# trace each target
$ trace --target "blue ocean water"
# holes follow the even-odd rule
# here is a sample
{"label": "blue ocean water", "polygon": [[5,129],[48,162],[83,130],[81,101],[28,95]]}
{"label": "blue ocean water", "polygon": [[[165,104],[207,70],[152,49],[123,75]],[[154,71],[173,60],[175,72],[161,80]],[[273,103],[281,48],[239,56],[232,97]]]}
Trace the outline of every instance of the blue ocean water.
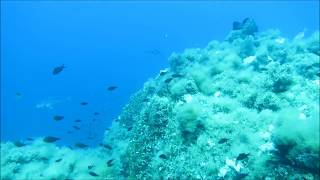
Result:
{"label": "blue ocean water", "polygon": [[[104,131],[120,113],[122,108],[128,101],[132,94],[142,88],[144,82],[158,73],[160,69],[168,67],[167,57],[173,52],[180,52],[189,47],[205,47],[209,41],[215,40],[223,41],[230,29],[233,21],[251,17],[255,19],[261,31],[271,28],[278,28],[285,37],[293,37],[300,32],[304,31],[306,36],[319,28],[319,1],[269,1],[187,2],[163,2],[159,1],[145,2],[124,1],[120,2],[88,2],[84,1],[72,2],[37,2],[1,1],[1,141],[14,140],[47,135],[54,135],[62,138],[61,144],[68,144],[78,141],[93,145],[97,144],[101,141]],[[63,64],[67,67],[59,74],[53,76],[52,69]],[[80,130],[73,129],[75,119],[81,119]],[[61,115],[65,118],[58,122],[53,120],[54,115]],[[112,85],[119,86],[115,91],[108,91],[107,87]],[[81,102],[88,102],[87,106],[80,105]],[[100,112],[96,117],[93,112]],[[70,129],[73,134],[67,134]],[[94,135],[94,139],[87,138]]]}

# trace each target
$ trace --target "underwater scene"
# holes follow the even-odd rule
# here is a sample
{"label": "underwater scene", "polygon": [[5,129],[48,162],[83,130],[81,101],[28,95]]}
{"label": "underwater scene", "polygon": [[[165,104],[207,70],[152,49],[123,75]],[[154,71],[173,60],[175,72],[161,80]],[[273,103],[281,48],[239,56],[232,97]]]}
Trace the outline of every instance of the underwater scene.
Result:
{"label": "underwater scene", "polygon": [[242,180],[320,180],[320,127],[319,123],[320,79],[319,1],[138,1],[6,1],[1,1],[1,162],[0,180],[7,180],[175,180]]}

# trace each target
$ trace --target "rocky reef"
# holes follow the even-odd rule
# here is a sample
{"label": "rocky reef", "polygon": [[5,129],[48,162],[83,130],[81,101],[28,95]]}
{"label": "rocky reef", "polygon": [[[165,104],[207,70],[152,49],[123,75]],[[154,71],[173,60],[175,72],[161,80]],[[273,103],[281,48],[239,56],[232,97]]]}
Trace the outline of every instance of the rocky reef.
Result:
{"label": "rocky reef", "polygon": [[[319,179],[320,166],[319,133],[320,60],[319,31],[306,38],[302,32],[292,39],[284,38],[278,30],[260,32],[252,19],[246,19],[241,23],[235,22],[232,30],[224,42],[212,41],[204,48],[187,49],[181,53],[174,53],[169,57],[170,67],[161,71],[157,76],[145,83],[143,88],[132,96],[120,115],[113,123],[111,129],[105,132],[104,147],[85,150],[72,150],[68,148],[59,148],[53,145],[44,145],[37,140],[28,146],[18,147],[9,142],[1,144],[1,179],[32,179],[36,177],[40,179],[98,179],[269,179]],[[53,162],[59,158],[64,158],[65,164]],[[43,153],[48,153],[46,163],[41,158]],[[87,169],[89,164],[94,164],[93,169]]]}

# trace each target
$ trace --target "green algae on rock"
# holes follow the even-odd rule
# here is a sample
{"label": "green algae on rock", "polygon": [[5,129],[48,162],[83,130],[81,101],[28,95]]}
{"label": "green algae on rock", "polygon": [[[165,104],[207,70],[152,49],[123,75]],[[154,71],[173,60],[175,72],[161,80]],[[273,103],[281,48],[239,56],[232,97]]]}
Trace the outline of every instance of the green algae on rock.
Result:
{"label": "green algae on rock", "polygon": [[[250,25],[242,27],[251,29],[249,34],[245,29],[237,29],[231,32],[224,42],[211,41],[205,49],[188,49],[181,53],[173,53],[169,60],[171,65],[165,72],[144,84],[144,88],[134,95],[120,116],[118,122],[114,122],[112,130],[106,134],[105,140],[118,150],[113,151],[118,166],[115,176],[124,178],[145,179],[229,179],[237,178],[252,179],[271,179],[296,178],[319,179],[319,170],[319,96],[319,45],[318,31],[310,37],[290,40],[281,36],[280,32],[276,30],[258,33]],[[181,74],[178,78],[173,78],[172,74]],[[238,160],[241,155],[247,155],[244,159]],[[226,143],[220,143],[223,138],[227,139]],[[132,131],[126,131],[127,127],[132,127]],[[250,19],[250,24],[255,26],[254,22]],[[165,81],[170,78],[170,82]]]}

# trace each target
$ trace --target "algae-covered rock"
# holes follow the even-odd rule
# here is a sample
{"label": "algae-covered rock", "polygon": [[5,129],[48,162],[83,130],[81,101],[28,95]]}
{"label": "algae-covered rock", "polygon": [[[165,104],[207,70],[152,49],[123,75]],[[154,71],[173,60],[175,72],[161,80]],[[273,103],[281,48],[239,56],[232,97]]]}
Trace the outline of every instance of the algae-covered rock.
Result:
{"label": "algae-covered rock", "polygon": [[[1,179],[6,180],[19,180],[17,179],[26,180],[37,180],[60,179],[83,179],[92,180],[101,179],[101,177],[111,177],[111,173],[105,167],[105,159],[107,158],[107,154],[100,148],[95,149],[79,150],[71,149],[68,147],[57,147],[56,145],[43,142],[42,139],[37,139],[33,142],[23,147],[16,147],[11,142],[3,143],[1,145]],[[88,172],[88,165],[94,165],[93,171],[95,171],[100,177],[91,176]]]}
{"label": "algae-covered rock", "polygon": [[[259,33],[253,20],[248,19],[235,28],[229,35],[226,41],[220,43],[216,41],[210,43],[207,48],[186,50],[182,53],[174,53],[170,58],[170,67],[166,75],[149,81],[147,85],[156,85],[154,93],[149,94],[144,91],[145,95],[150,100],[147,104],[134,101],[129,102],[128,106],[134,107],[139,106],[140,111],[133,114],[133,123],[134,129],[128,137],[128,146],[126,151],[120,154],[120,167],[118,175],[123,178],[152,179],[285,179],[304,177],[318,180],[319,139],[319,117],[315,116],[314,109],[319,109],[319,90],[319,75],[317,45],[319,41],[314,35],[310,38],[290,41],[275,30]],[[291,114],[297,114],[297,116],[284,116],[284,112]],[[184,75],[171,78],[178,73]],[[188,87],[192,87],[193,91],[188,91]],[[124,109],[123,114],[129,113]]]}

